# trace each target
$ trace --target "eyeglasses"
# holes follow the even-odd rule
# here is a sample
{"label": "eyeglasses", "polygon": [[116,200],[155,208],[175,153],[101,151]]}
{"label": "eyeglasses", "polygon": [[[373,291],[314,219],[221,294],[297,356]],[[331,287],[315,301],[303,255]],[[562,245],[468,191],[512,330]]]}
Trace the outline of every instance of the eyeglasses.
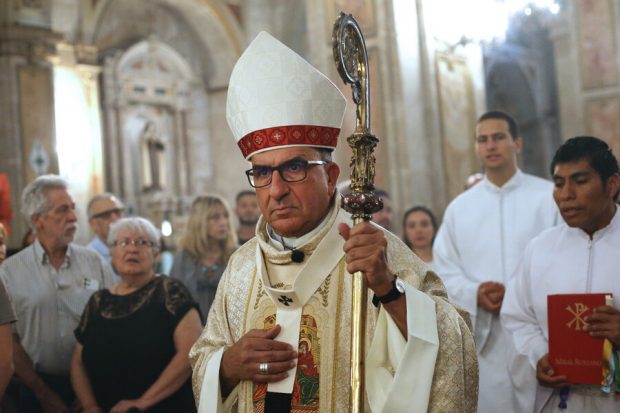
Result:
{"label": "eyeglasses", "polygon": [[154,243],[148,240],[142,239],[132,240],[128,238],[123,239],[114,241],[111,245],[115,247],[126,248],[131,245],[132,245],[139,249],[144,249],[152,247]]}
{"label": "eyeglasses", "polygon": [[103,219],[109,219],[113,214],[116,215],[121,216],[125,210],[121,208],[115,208],[110,210],[109,210],[98,213],[91,216],[90,219],[102,218]]}
{"label": "eyeglasses", "polygon": [[273,172],[277,170],[281,178],[287,182],[298,182],[304,180],[307,176],[307,171],[310,166],[321,165],[329,163],[328,161],[318,160],[313,160],[297,159],[297,158],[285,162],[280,165],[274,167],[266,166],[257,166],[245,171],[251,186],[255,188],[261,188],[270,185],[272,181]]}

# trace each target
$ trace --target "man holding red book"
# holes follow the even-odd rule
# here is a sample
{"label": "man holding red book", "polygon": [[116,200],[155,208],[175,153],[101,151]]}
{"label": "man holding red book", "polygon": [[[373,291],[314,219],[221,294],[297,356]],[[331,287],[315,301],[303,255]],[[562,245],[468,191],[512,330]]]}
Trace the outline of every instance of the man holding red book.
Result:
{"label": "man holding red book", "polygon": [[[565,223],[545,231],[531,241],[526,248],[524,256],[507,289],[501,313],[503,324],[512,335],[518,351],[525,355],[536,369],[538,384],[535,400],[535,412],[601,412],[620,411],[620,396],[612,394],[620,389],[620,382],[612,382],[605,392],[601,390],[601,384],[577,384],[567,376],[558,374],[555,370],[565,368],[565,364],[586,364],[589,362],[563,359],[554,366],[550,361],[549,350],[548,296],[558,294],[612,294],[616,305],[601,305],[587,312],[585,304],[576,302],[571,306],[562,307],[566,310],[571,309],[577,319],[568,321],[571,327],[580,326],[576,334],[585,334],[602,341],[607,340],[608,351],[617,354],[620,346],[620,288],[618,262],[620,248],[620,214],[614,201],[620,189],[620,176],[617,160],[606,143],[594,137],[576,137],[565,142],[556,152],[551,167],[554,184],[553,195]],[[560,343],[565,346],[570,337]],[[552,330],[559,326],[553,321]]]}

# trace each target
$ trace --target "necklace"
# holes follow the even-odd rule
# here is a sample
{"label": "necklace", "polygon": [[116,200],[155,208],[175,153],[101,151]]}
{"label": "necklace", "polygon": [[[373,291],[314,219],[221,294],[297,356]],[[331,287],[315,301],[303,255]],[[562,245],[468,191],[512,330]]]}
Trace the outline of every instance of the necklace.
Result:
{"label": "necklace", "polygon": [[291,252],[291,261],[295,262],[296,263],[301,263],[304,261],[305,255],[303,251],[299,250],[294,247],[288,246],[284,241],[284,237],[281,237],[280,242],[281,242],[284,249],[292,251]]}

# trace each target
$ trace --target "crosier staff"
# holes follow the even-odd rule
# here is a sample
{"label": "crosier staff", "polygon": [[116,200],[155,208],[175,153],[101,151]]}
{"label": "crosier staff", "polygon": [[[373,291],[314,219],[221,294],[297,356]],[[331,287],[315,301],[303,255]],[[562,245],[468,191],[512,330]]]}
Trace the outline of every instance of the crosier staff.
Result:
{"label": "crosier staff", "polygon": [[[350,184],[351,192],[342,198],[342,207],[352,214],[354,224],[370,220],[372,214],[382,209],[384,203],[374,194],[375,158],[373,152],[379,140],[370,131],[370,105],[368,59],[363,35],[359,26],[354,18],[341,12],[335,22],[332,35],[333,55],[339,73],[345,84],[351,84],[353,101],[356,105],[356,129],[347,139],[352,150]],[[364,359],[366,352],[366,322],[367,292],[366,279],[360,270],[353,274],[352,292],[353,296],[352,305],[351,358],[351,397],[350,404],[352,413],[360,413],[364,412],[365,389],[364,384],[365,372]]]}

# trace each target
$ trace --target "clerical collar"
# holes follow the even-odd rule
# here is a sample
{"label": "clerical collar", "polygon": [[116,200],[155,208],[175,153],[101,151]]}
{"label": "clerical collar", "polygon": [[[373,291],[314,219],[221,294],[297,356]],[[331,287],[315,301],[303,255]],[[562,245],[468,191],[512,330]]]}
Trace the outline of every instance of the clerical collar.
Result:
{"label": "clerical collar", "polygon": [[[260,217],[257,226],[256,238],[265,260],[273,264],[281,265],[288,264],[292,262],[302,262],[312,254],[327,233],[333,225],[338,215],[340,208],[340,198],[337,193],[331,203],[330,210],[327,215],[319,225],[309,233],[299,238],[285,238],[278,234],[271,228],[267,224],[263,216]],[[297,251],[295,261],[293,261],[293,252]],[[299,252],[303,253],[304,258],[300,257]]]}
{"label": "clerical collar", "polygon": [[515,174],[507,181],[500,187],[499,187],[489,180],[487,175],[485,174],[483,178],[483,181],[487,186],[490,189],[497,192],[502,191],[509,191],[518,186],[521,182],[523,176],[523,172],[517,167]]}
{"label": "clerical collar", "polygon": [[328,215],[310,232],[300,237],[284,237],[276,233],[268,223],[266,226],[270,244],[279,251],[292,250],[299,248],[305,244],[319,233],[330,214],[326,214]]}

